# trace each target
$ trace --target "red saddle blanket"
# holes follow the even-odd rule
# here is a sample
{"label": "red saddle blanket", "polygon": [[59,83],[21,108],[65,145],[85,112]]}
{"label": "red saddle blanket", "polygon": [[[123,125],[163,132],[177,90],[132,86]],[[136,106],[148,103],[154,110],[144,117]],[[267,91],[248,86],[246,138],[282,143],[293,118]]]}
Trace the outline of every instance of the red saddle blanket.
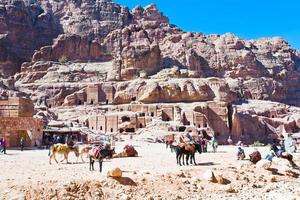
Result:
{"label": "red saddle blanket", "polygon": [[89,154],[90,154],[90,156],[97,158],[98,157],[100,152],[103,148],[104,147],[100,145],[98,146],[93,146]]}

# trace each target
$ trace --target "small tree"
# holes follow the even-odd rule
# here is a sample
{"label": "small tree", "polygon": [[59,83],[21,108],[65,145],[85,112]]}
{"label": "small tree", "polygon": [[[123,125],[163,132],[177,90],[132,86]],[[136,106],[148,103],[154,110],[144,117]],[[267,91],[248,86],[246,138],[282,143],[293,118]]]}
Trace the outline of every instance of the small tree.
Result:
{"label": "small tree", "polygon": [[64,55],[63,55],[57,60],[61,63],[66,63],[67,61],[67,57]]}

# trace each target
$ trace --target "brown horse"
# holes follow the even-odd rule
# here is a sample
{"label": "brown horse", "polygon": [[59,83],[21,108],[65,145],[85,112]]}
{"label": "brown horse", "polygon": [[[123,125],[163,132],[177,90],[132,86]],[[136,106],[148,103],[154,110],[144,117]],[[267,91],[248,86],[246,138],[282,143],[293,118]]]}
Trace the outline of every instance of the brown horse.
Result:
{"label": "brown horse", "polygon": [[191,144],[184,143],[180,143],[177,147],[175,147],[176,156],[177,164],[181,165],[181,158],[183,158],[183,164],[185,165],[184,159],[183,155],[186,155],[186,163],[188,166],[188,161],[190,157],[190,164],[195,163],[193,164],[197,165],[195,161],[195,154],[197,150],[200,153],[202,153],[201,149],[201,145],[199,143]]}
{"label": "brown horse", "polygon": [[68,156],[70,152],[74,152],[76,157],[77,157],[77,161],[75,162],[78,162],[79,153],[79,149],[78,146],[70,147],[66,144],[53,144],[55,145],[51,146],[49,154],[50,158],[49,159],[49,164],[51,164],[51,161],[53,157],[57,164],[59,162],[56,159],[56,154],[63,154],[64,158],[61,162],[63,162],[65,159],[68,164]]}

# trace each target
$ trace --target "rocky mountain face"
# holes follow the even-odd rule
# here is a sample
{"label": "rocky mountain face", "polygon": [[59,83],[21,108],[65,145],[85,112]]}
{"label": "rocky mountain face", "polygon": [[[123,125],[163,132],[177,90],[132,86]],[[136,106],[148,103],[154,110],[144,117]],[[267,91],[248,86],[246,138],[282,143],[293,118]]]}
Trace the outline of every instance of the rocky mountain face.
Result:
{"label": "rocky mountain face", "polygon": [[0,2],[0,73],[5,77],[12,75],[20,71],[20,67],[23,62],[32,60],[31,59],[33,52],[41,47],[52,43],[52,40],[57,37],[61,30],[59,22],[53,15],[53,11],[43,9],[37,1],[4,0]]}
{"label": "rocky mountain face", "polygon": [[1,0],[0,5],[0,72],[3,80],[0,86],[1,96],[6,97],[12,95],[29,95],[37,105],[47,105],[48,100],[55,101],[57,106],[63,105],[73,105],[68,100],[79,94],[86,95],[85,89],[88,85],[106,82],[114,87],[116,94],[113,101],[115,104],[130,103],[132,94],[136,95],[136,100],[146,103],[181,102],[187,102],[213,100],[222,100],[233,104],[243,99],[266,100],[281,102],[291,105],[300,105],[300,53],[290,47],[286,40],[279,38],[266,38],[255,40],[244,40],[230,33],[222,35],[205,35],[201,33],[184,32],[174,25],[169,24],[169,19],[153,4],[143,8],[138,6],[131,10],[108,0]]}

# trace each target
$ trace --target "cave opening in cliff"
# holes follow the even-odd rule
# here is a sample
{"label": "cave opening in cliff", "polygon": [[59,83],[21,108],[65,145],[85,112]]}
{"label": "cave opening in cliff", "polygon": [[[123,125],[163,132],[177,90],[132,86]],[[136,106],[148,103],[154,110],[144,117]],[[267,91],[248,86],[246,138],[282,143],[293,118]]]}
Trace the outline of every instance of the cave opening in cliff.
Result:
{"label": "cave opening in cliff", "polygon": [[78,102],[78,105],[82,105],[82,101],[80,99]]}
{"label": "cave opening in cliff", "polygon": [[108,105],[109,101],[110,100],[106,99],[106,105]]}
{"label": "cave opening in cliff", "polygon": [[232,130],[232,124],[233,112],[233,108],[231,104],[229,104],[227,105],[228,115],[227,114],[228,122],[228,126],[231,133]]}
{"label": "cave opening in cliff", "polygon": [[132,101],[136,101],[136,97],[132,97],[131,99]]}
{"label": "cave opening in cliff", "polygon": [[111,127],[110,132],[113,132],[113,128],[112,129]]}
{"label": "cave opening in cliff", "polygon": [[135,132],[135,129],[133,128],[126,128],[125,131],[127,132],[131,132],[131,133]]}
{"label": "cave opening in cliff", "polygon": [[154,112],[151,112],[151,117],[154,117]]}
{"label": "cave opening in cliff", "polygon": [[127,116],[122,116],[121,120],[123,121],[121,122],[129,122],[130,120],[131,119]]}
{"label": "cave opening in cliff", "polygon": [[90,104],[93,105],[94,103],[93,99],[92,101],[91,99]]}
{"label": "cave opening in cliff", "polygon": [[184,132],[186,129],[186,127],[184,126],[180,126],[178,129],[179,132]]}
{"label": "cave opening in cliff", "polygon": [[142,128],[143,128],[143,124],[142,126],[141,122],[139,127]]}
{"label": "cave opening in cliff", "polygon": [[100,128],[101,132],[103,128],[101,125]]}

